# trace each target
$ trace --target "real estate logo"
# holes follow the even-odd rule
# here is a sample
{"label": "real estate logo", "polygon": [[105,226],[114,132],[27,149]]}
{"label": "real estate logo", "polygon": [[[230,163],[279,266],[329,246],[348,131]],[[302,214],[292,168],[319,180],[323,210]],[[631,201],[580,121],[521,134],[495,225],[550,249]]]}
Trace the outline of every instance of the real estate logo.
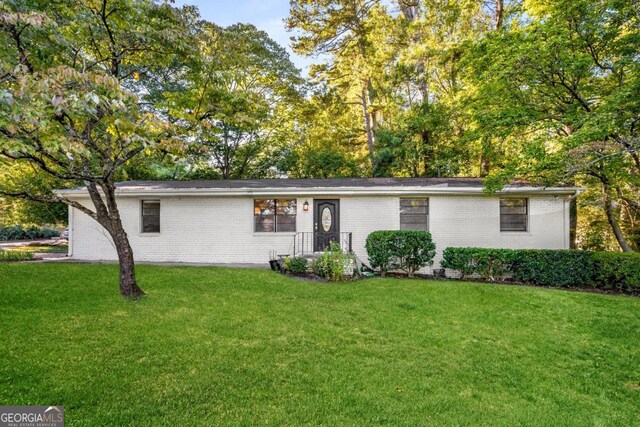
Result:
{"label": "real estate logo", "polygon": [[64,427],[64,406],[0,406],[0,427]]}

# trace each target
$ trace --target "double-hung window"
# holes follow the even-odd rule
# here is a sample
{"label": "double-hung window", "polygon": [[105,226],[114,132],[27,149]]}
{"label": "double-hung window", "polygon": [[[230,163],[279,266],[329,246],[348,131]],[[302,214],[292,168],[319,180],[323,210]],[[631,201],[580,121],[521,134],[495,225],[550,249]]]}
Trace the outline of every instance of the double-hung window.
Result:
{"label": "double-hung window", "polygon": [[429,202],[429,198],[400,198],[400,230],[421,230],[428,231]]}
{"label": "double-hung window", "polygon": [[141,219],[142,225],[141,229],[142,233],[160,233],[160,200],[143,200],[141,203]]}
{"label": "double-hung window", "polygon": [[254,232],[296,232],[296,212],[297,208],[295,199],[254,199]]}
{"label": "double-hung window", "polygon": [[528,198],[500,198],[500,231],[513,231],[524,232],[528,231]]}

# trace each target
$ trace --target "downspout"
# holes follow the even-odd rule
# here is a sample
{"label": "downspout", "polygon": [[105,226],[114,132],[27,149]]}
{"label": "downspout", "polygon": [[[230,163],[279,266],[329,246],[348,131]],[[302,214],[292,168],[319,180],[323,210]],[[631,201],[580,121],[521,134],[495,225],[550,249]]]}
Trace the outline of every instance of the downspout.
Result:
{"label": "downspout", "polygon": [[69,211],[68,218],[69,218],[68,225],[69,234],[68,235],[68,258],[72,258],[73,256],[73,249],[74,231],[73,233],[74,225],[74,208],[70,206],[68,207]]}
{"label": "downspout", "polygon": [[[581,192],[581,189],[576,189],[575,194],[571,196],[564,200],[563,207],[563,221],[565,233],[564,234],[564,249],[570,249],[570,243],[568,242],[570,234],[570,231],[567,222],[567,205],[571,203],[571,202],[578,197]],[[570,223],[570,217],[569,220]]]}

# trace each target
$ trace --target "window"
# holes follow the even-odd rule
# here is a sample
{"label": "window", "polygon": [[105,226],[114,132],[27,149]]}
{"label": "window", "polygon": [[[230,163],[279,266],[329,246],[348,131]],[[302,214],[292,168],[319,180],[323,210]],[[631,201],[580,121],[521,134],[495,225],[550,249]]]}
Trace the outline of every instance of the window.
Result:
{"label": "window", "polygon": [[528,200],[525,198],[504,198],[500,200],[500,231],[527,231],[528,219]]}
{"label": "window", "polygon": [[142,233],[160,233],[160,201],[148,201],[142,200]]}
{"label": "window", "polygon": [[296,199],[256,199],[254,202],[254,232],[296,232]]}
{"label": "window", "polygon": [[406,198],[400,199],[400,230],[421,230],[428,231],[429,198]]}

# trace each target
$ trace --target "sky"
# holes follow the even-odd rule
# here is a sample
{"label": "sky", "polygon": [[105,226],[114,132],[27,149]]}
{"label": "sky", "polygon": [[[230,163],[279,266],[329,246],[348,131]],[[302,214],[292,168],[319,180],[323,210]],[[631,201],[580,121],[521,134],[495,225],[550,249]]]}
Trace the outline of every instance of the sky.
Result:
{"label": "sky", "polygon": [[290,35],[285,28],[284,19],[288,16],[289,8],[289,0],[176,0],[175,4],[179,6],[188,4],[197,6],[202,17],[207,20],[221,26],[228,26],[240,22],[253,24],[259,29],[267,32],[272,39],[287,49],[294,64],[306,74],[308,65],[312,62],[310,58],[300,57],[292,52],[289,39]]}

